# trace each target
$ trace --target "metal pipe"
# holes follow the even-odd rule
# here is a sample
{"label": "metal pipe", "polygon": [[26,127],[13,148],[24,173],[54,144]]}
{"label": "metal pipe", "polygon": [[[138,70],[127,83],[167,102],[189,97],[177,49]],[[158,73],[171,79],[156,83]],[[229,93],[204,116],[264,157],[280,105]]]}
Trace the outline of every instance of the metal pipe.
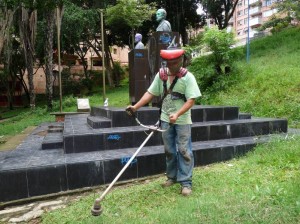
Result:
{"label": "metal pipe", "polygon": [[59,82],[59,87],[60,103],[60,112],[62,112],[62,88],[61,71],[61,59],[60,50],[61,52],[60,45],[60,11],[58,6],[57,9],[57,46],[58,50],[57,48],[58,58],[58,66]]}
{"label": "metal pipe", "polygon": [[155,131],[152,131],[144,141],[142,144],[136,151],[128,161],[121,171],[119,173],[107,188],[102,194],[99,198],[96,199],[94,204],[91,210],[92,215],[97,216],[98,216],[102,213],[102,209],[100,203],[101,202],[112,187],[119,178],[131,163],[133,160],[144,146],[152,136],[153,135]]}
{"label": "metal pipe", "polygon": [[247,54],[246,59],[247,63],[249,63],[250,47],[250,36],[249,36],[250,34],[250,30],[249,26],[250,14],[249,16],[250,11],[249,0],[248,1],[248,8],[247,12],[248,11],[247,26],[248,30],[247,35]]}
{"label": "metal pipe", "polygon": [[102,70],[103,86],[103,101],[104,103],[106,99],[105,78],[105,68],[104,51],[104,28],[103,15],[103,11],[105,10],[101,9],[100,8],[101,24],[101,39],[102,55]]}

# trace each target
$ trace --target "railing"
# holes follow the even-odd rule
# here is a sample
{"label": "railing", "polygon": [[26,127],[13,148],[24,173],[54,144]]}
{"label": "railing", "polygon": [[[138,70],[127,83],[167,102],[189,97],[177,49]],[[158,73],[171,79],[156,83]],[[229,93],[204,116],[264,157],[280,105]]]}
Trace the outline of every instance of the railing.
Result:
{"label": "railing", "polygon": [[262,13],[261,11],[261,7],[256,7],[251,9],[250,8],[249,14],[252,15]]}
{"label": "railing", "polygon": [[255,26],[263,24],[262,23],[262,19],[259,17],[255,17],[257,18],[250,19],[249,24],[251,26]]}

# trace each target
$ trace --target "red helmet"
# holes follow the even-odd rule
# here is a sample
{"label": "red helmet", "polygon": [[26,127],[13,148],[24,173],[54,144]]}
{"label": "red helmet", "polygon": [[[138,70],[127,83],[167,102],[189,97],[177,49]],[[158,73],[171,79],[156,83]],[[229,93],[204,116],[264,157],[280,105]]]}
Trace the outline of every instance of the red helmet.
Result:
{"label": "red helmet", "polygon": [[183,49],[173,49],[171,50],[161,50],[160,53],[161,58],[166,59],[164,60],[169,60],[176,59],[182,56],[185,52]]}

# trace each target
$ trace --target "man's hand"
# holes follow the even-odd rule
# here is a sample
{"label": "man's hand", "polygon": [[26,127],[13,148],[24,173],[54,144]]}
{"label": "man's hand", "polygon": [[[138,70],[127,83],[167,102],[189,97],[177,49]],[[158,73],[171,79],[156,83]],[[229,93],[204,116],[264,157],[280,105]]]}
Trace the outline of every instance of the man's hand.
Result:
{"label": "man's hand", "polygon": [[126,109],[130,110],[134,112],[136,112],[137,108],[136,110],[135,106],[129,105],[129,107],[128,105]]}
{"label": "man's hand", "polygon": [[169,119],[170,123],[174,124],[178,118],[179,117],[177,113],[169,115]]}

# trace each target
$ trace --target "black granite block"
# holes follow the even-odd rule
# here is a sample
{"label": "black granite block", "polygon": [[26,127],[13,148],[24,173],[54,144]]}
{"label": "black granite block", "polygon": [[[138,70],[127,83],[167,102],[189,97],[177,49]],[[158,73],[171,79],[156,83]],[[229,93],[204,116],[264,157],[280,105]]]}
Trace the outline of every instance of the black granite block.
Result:
{"label": "black granite block", "polygon": [[28,184],[28,188],[29,196],[35,196],[47,194],[54,193],[67,190],[67,188],[66,167],[64,163],[60,165],[55,165],[51,166],[39,167],[29,168],[27,171]]}
{"label": "black granite block", "polygon": [[72,135],[66,135],[68,136],[64,136],[63,139],[64,146],[63,146],[65,154],[66,153],[72,153],[76,152],[74,150],[74,136]]}
{"label": "black granite block", "polygon": [[89,113],[93,116],[100,116],[104,117],[109,118],[109,116],[110,110],[108,108],[104,107],[91,107],[91,113]]}
{"label": "black granite block", "polygon": [[209,128],[209,140],[216,140],[221,139],[230,138],[230,129],[229,125],[225,125],[219,124],[221,125],[211,125]]}
{"label": "black granite block", "polygon": [[138,176],[139,178],[147,176],[154,175],[161,173],[164,173],[166,170],[166,161],[164,152],[159,154],[143,156],[139,156],[138,159]]}
{"label": "black granite block", "polygon": [[221,149],[220,147],[216,147],[214,148],[209,148],[200,150],[196,150],[194,154],[195,156],[195,165],[198,166],[207,165],[213,163],[215,163],[221,161],[222,157]]}
{"label": "black granite block", "polygon": [[101,151],[106,149],[105,146],[106,139],[105,141],[104,136],[104,134],[98,133],[96,133],[92,135],[93,147],[90,151]]}
{"label": "black granite block", "polygon": [[206,126],[192,126],[192,135],[191,133],[192,138],[192,142],[201,141],[207,141],[209,136],[208,133],[209,128]]}
{"label": "black granite block", "polygon": [[136,123],[135,119],[127,114],[124,108],[120,110],[116,110],[112,111],[111,112],[112,127],[118,127],[135,126],[136,124]]}
{"label": "black granite block", "polygon": [[[121,171],[126,164],[128,162],[132,155],[125,155],[119,159],[105,160],[104,163],[104,178],[105,184],[111,183]],[[118,181],[133,179],[138,177],[137,172],[138,163],[138,159],[136,157],[119,178]]]}
{"label": "black granite block", "polygon": [[243,156],[248,152],[252,150],[256,145],[256,143],[251,143],[253,144],[248,143],[250,144],[243,144],[235,146],[234,151],[235,157],[239,157]]}
{"label": "black granite block", "polygon": [[137,117],[141,123],[145,124],[146,125],[155,125],[160,118],[159,111],[159,109],[157,108],[149,108],[143,107],[137,111]]}
{"label": "black granite block", "polygon": [[247,119],[251,119],[252,116],[251,113],[239,113],[239,118],[240,120]]}
{"label": "black granite block", "polygon": [[133,132],[127,131],[129,132],[116,132],[106,133],[103,135],[104,141],[104,148],[107,150],[111,149],[115,149],[128,148],[133,146],[133,142],[134,140],[133,135],[134,137]]}
{"label": "black granite block", "polygon": [[5,170],[0,172],[0,202],[3,202],[15,200],[22,198],[26,198],[29,196],[28,193],[26,171],[25,169],[21,169],[15,170]]}
{"label": "black granite block", "polygon": [[[132,146],[130,147],[139,147],[146,139],[151,132],[151,131],[146,130],[148,131],[139,131],[133,132]],[[154,146],[163,144],[162,141],[161,133],[159,132],[155,132],[147,142],[145,145],[146,146]]]}
{"label": "black granite block", "polygon": [[237,107],[224,107],[224,114],[223,119],[226,120],[232,120],[239,119],[239,108]]}
{"label": "black granite block", "polygon": [[270,133],[279,133],[284,132],[286,133],[288,128],[288,124],[287,120],[283,119],[280,119],[276,120],[270,121],[269,126],[270,129]]}
{"label": "black granite block", "polygon": [[111,122],[112,124],[111,120],[103,117],[89,116],[87,118],[87,123],[94,129],[106,128],[110,128],[112,126]]}
{"label": "black granite block", "polygon": [[228,146],[226,147],[222,147],[221,149],[221,153],[222,161],[226,161],[231,159],[234,158],[235,154],[235,150],[234,146]]}
{"label": "black granite block", "polygon": [[203,108],[195,107],[193,107],[191,111],[191,117],[193,122],[203,122]]}
{"label": "black granite block", "polygon": [[205,108],[203,111],[203,121],[213,121],[224,120],[223,112],[223,108],[219,107],[221,108],[215,108],[211,107],[209,108]]}
{"label": "black granite block", "polygon": [[87,162],[77,163],[73,163],[67,164],[67,172],[68,186],[69,190],[76,189],[84,187],[90,187],[98,185],[104,184],[104,173],[103,162],[99,161],[89,161]]}
{"label": "black granite block", "polygon": [[270,133],[269,124],[269,122],[265,121],[267,122],[254,122],[252,125],[252,129],[254,133],[255,136],[260,135],[265,135]]}
{"label": "black granite block", "polygon": [[232,138],[236,138],[252,136],[254,135],[252,134],[251,133],[252,128],[250,124],[246,123],[234,123],[236,124],[231,124],[230,127],[231,136]]}
{"label": "black granite block", "polygon": [[74,143],[73,148],[74,146],[74,152],[78,153],[79,152],[85,152],[94,151],[96,150],[94,144],[94,139],[92,134],[88,134],[86,135],[75,135],[74,138]]}

